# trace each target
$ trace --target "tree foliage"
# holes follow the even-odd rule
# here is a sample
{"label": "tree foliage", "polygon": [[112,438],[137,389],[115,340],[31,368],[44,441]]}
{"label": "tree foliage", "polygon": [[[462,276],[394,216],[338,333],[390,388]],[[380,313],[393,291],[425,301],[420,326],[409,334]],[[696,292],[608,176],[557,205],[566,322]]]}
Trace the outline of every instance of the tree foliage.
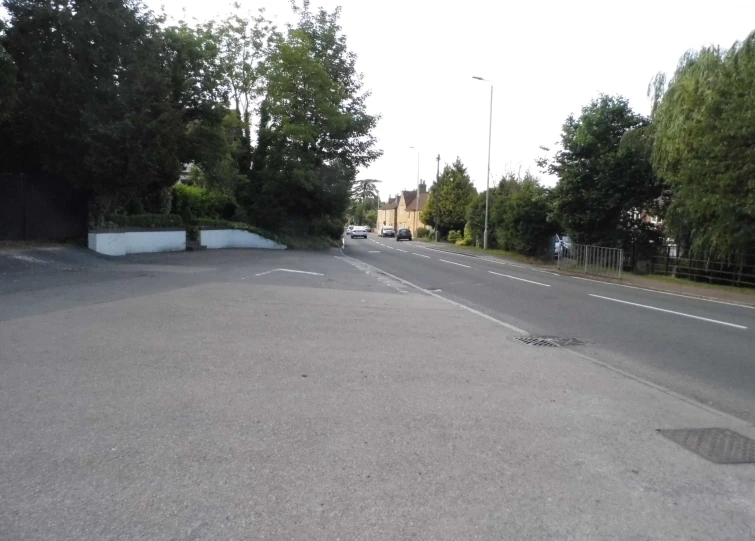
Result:
{"label": "tree foliage", "polygon": [[436,199],[437,197],[438,221],[438,226],[441,231],[446,232],[452,230],[463,230],[466,220],[467,208],[477,195],[477,191],[472,183],[465,167],[458,157],[452,165],[445,165],[438,180],[430,189],[427,201],[421,213],[422,223],[434,224],[435,220]]}
{"label": "tree foliage", "polygon": [[726,52],[714,46],[684,55],[655,112],[654,119],[656,133],[653,150],[653,162],[659,173],[670,188],[672,199],[667,215],[670,233],[698,253],[726,259],[740,257],[755,247],[755,107],[755,32]]}
{"label": "tree foliage", "polygon": [[255,150],[251,181],[246,192],[246,200],[252,209],[251,213],[267,227],[278,226],[294,218],[323,225],[332,235],[341,234],[341,218],[348,207],[351,188],[359,168],[366,166],[382,154],[374,148],[376,140],[371,133],[378,118],[368,114],[365,107],[366,94],[362,89],[362,76],[355,69],[356,56],[347,47],[339,22],[340,10],[329,13],[324,10],[310,11],[308,1],[298,10],[299,23],[289,29],[286,37],[279,39],[267,62],[265,95],[261,107],[258,144]]}
{"label": "tree foliage", "polygon": [[661,184],[653,173],[649,151],[652,146],[652,130],[647,119],[633,112],[625,98],[602,95],[583,108],[580,117],[569,116],[562,127],[561,148],[550,162],[546,160],[540,162],[546,171],[559,177],[559,181],[553,192],[553,216],[578,243],[603,245],[627,248],[636,242],[646,243],[653,239],[654,231],[642,221],[642,212],[653,208],[662,191]]}

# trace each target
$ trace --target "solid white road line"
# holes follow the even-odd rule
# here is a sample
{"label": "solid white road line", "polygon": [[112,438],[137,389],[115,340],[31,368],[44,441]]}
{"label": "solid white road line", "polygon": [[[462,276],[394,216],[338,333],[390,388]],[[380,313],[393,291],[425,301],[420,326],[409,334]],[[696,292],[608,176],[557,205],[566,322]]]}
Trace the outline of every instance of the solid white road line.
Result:
{"label": "solid white road line", "polygon": [[672,314],[699,320],[723,325],[745,330],[748,327],[723,321],[716,320],[679,312],[655,307],[631,302],[597,295],[589,294],[589,296],[620,303],[653,310]]}
{"label": "solid white road line", "polygon": [[537,282],[520,278],[504,274],[498,273],[491,271],[487,271],[490,273],[498,276],[507,277],[512,279],[530,283],[546,287],[551,287],[550,285]]}
{"label": "solid white road line", "polygon": [[407,253],[407,251],[402,249],[396,248],[396,250],[402,252]]}
{"label": "solid white road line", "polygon": [[297,270],[278,268],[280,269],[275,269],[256,274],[255,276],[260,276],[268,274],[275,272],[283,272],[303,274],[312,275],[323,276],[323,274],[321,273]]}
{"label": "solid white road line", "polygon": [[373,251],[368,251],[368,253],[380,253],[380,251],[378,250],[371,250]]}
{"label": "solid white road line", "polygon": [[662,294],[715,303],[751,309],[755,309],[755,306],[718,300],[705,297],[701,297],[676,293],[658,290],[637,286],[633,286],[624,284],[620,284],[576,276],[570,276],[575,279],[593,282],[606,285],[628,288]]}
{"label": "solid white road line", "polygon": [[460,266],[467,268],[471,268],[470,266],[454,262],[441,259],[439,259],[439,261],[455,265]]}
{"label": "solid white road line", "polygon": [[425,258],[430,258],[430,256],[425,255],[417,253],[413,253],[413,255]]}

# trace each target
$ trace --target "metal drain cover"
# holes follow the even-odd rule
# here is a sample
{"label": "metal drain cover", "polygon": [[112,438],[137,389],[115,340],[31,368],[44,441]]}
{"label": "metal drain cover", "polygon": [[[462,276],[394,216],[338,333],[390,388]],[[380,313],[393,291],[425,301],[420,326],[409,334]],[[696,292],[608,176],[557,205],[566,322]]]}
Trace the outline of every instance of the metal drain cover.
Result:
{"label": "metal drain cover", "polygon": [[549,336],[523,336],[521,337],[515,337],[515,340],[519,341],[528,345],[547,347],[555,347],[578,346],[583,345],[586,343],[575,338],[569,338]]}
{"label": "metal drain cover", "polygon": [[720,428],[709,428],[707,429],[681,429],[659,430],[662,435],[705,458],[715,463],[722,464],[755,463],[755,441],[731,430]]}

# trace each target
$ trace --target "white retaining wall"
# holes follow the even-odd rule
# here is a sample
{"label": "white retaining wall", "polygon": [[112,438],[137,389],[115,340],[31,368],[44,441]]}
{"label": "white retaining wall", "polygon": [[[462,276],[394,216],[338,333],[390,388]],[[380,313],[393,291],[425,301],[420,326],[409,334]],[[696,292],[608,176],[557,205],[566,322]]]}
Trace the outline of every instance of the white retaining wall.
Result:
{"label": "white retaining wall", "polygon": [[129,254],[174,251],[186,251],[186,231],[182,229],[171,231],[157,230],[133,231],[90,232],[88,236],[88,247],[96,252],[107,255],[118,256]]}
{"label": "white retaining wall", "polygon": [[242,230],[224,229],[205,229],[200,231],[200,244],[210,249],[233,248],[253,248],[276,249],[286,249],[286,246],[251,232]]}

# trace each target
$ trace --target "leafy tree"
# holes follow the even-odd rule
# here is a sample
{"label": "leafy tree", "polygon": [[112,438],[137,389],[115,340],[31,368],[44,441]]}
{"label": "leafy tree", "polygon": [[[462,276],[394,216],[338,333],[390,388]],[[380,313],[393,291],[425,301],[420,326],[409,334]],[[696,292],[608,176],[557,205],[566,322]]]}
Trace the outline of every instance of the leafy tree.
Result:
{"label": "leafy tree", "polygon": [[355,70],[356,55],[347,49],[346,40],[338,23],[340,10],[329,13],[323,9],[311,12],[307,1],[298,9],[299,23],[289,29],[286,38],[278,41],[267,62],[265,96],[261,106],[258,142],[254,155],[251,181],[245,192],[245,199],[255,217],[266,227],[280,227],[285,222],[298,222],[324,228],[331,234],[340,236],[342,218],[349,204],[350,190],[358,169],[368,165],[382,153],[374,148],[376,140],[371,133],[378,118],[367,113],[365,107],[366,94],[362,90],[362,76]]}
{"label": "leafy tree", "polygon": [[[493,208],[497,206],[502,206],[506,198],[520,190],[523,180],[518,173],[509,171],[503,175],[496,186],[490,189],[489,206],[489,221],[488,242],[491,247],[497,246],[496,231],[492,218]],[[480,192],[467,208],[465,231],[469,231],[468,236],[481,243],[484,235],[484,228],[486,197],[486,192]],[[525,179],[534,178],[528,171],[525,175]],[[499,215],[503,215],[503,209]]]}
{"label": "leafy tree", "polygon": [[351,194],[352,198],[360,200],[364,200],[368,198],[373,198],[377,197],[377,185],[380,181],[372,179],[365,179],[363,180],[358,180],[353,183]]}
{"label": "leafy tree", "polygon": [[743,258],[746,253],[755,249],[755,127],[752,120],[755,116],[755,32],[726,52],[714,46],[684,55],[655,112],[654,119],[656,131],[653,150],[653,162],[659,174],[669,186],[672,198],[667,215],[667,224],[671,233],[685,246],[704,256],[731,259]]}
{"label": "leafy tree", "polygon": [[[9,116],[17,101],[16,81],[17,73],[17,69],[13,60],[5,50],[2,45],[2,39],[0,36],[0,122],[4,119]],[[0,32],[2,32],[2,23],[0,20]]]}
{"label": "leafy tree", "polygon": [[11,142],[0,150],[2,160],[8,167],[24,170],[45,169],[78,186],[91,190],[105,207],[113,194],[159,191],[177,181],[181,168],[178,156],[184,133],[181,112],[172,102],[161,30],[155,17],[137,0],[115,0],[107,3],[64,0],[53,3],[43,0],[5,0],[4,5],[10,16],[2,45],[14,60],[18,69],[18,105],[2,129],[1,140]]}
{"label": "leafy tree", "polygon": [[527,255],[552,254],[552,249],[549,242],[556,231],[555,225],[547,219],[550,209],[547,190],[540,185],[536,179],[527,173],[515,192],[508,195],[499,195],[492,211],[493,222],[499,247]]}
{"label": "leafy tree", "polygon": [[652,231],[642,222],[641,213],[652,207],[662,191],[661,184],[653,173],[647,150],[647,139],[653,133],[646,129],[650,121],[633,112],[625,98],[601,95],[582,110],[580,117],[569,116],[563,126],[561,140],[562,149],[556,153],[552,161],[542,160],[541,164],[547,172],[559,176],[559,182],[553,192],[553,215],[578,243],[597,244],[628,248],[635,241],[649,242]]}
{"label": "leafy tree", "polygon": [[438,226],[441,231],[458,230],[464,229],[468,206],[477,195],[476,189],[472,183],[465,167],[458,157],[451,166],[445,166],[437,182],[431,187],[426,204],[421,213],[421,218],[424,223],[434,223],[435,217],[435,204],[436,197],[438,202]]}

